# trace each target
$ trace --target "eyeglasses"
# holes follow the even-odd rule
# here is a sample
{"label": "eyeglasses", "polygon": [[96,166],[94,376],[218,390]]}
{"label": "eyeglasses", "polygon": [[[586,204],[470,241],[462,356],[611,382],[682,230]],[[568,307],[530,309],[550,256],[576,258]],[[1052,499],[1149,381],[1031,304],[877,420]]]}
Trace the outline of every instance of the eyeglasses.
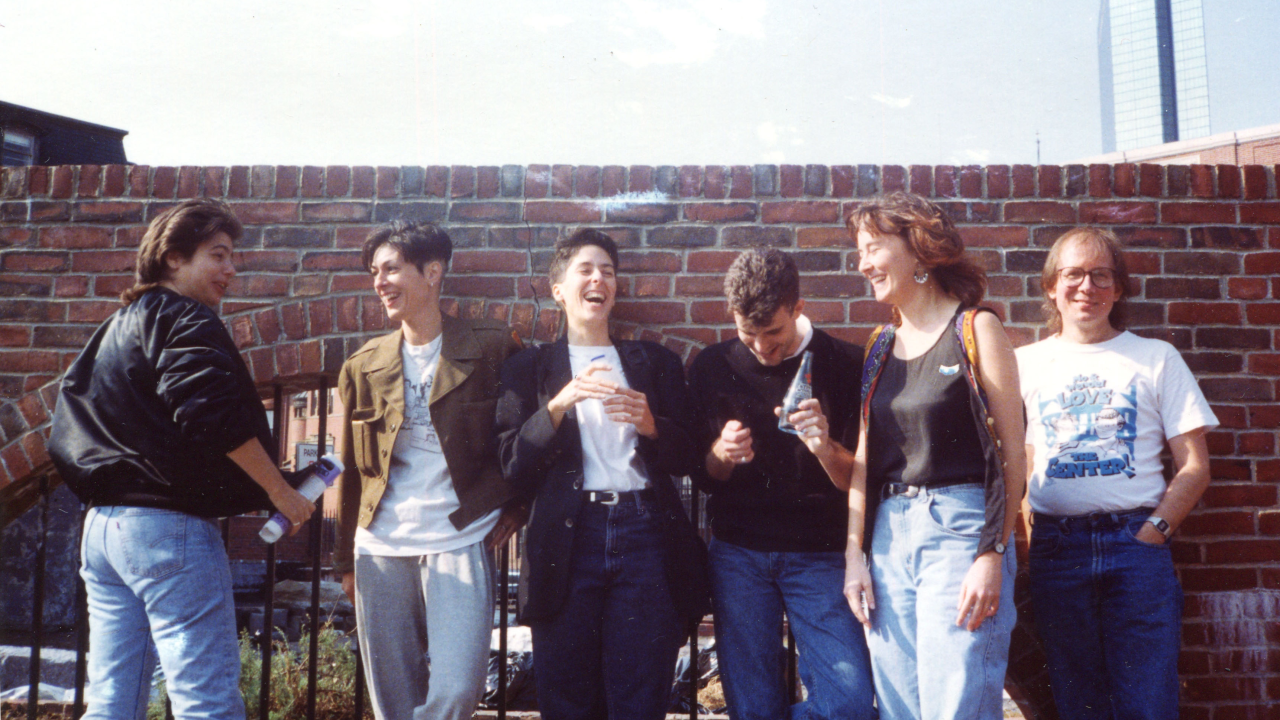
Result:
{"label": "eyeglasses", "polygon": [[1115,283],[1116,276],[1114,270],[1110,268],[1097,268],[1090,270],[1078,267],[1066,267],[1058,269],[1058,275],[1067,286],[1074,287],[1083,284],[1085,277],[1089,277],[1094,287],[1102,289],[1111,288]]}

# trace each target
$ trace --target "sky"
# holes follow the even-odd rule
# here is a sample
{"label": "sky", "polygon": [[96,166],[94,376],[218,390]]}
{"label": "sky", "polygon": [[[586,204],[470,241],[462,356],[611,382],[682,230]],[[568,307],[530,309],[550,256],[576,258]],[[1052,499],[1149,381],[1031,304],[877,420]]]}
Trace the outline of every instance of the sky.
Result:
{"label": "sky", "polygon": [[[221,0],[205,3],[146,0],[0,0],[0,100],[127,130],[125,145],[130,162],[155,165],[706,164],[999,164],[1070,161],[1101,154],[1097,51],[1098,0],[457,0]],[[1213,133],[1279,123],[1280,3],[1275,0],[1204,0]]]}

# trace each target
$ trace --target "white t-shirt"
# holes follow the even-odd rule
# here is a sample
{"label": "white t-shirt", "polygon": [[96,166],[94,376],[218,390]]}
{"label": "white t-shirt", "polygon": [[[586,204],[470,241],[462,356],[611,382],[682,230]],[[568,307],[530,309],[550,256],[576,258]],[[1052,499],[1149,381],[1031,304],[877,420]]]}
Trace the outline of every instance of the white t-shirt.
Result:
{"label": "white t-shirt", "polygon": [[420,347],[402,341],[402,358],[404,373],[404,417],[392,450],[387,486],[368,528],[358,528],[355,535],[355,551],[361,554],[388,556],[413,556],[452,551],[481,541],[496,523],[500,511],[496,510],[458,531],[447,517],[460,507],[440,442],[430,416],[429,401],[439,361],[441,342],[440,336]]}
{"label": "white t-shirt", "polygon": [[1026,443],[1034,448],[1034,466],[1027,490],[1033,511],[1062,517],[1156,506],[1166,493],[1166,483],[1160,458],[1166,440],[1199,428],[1212,429],[1219,424],[1185,362],[1171,344],[1125,332],[1110,340],[1090,345],[1064,341],[1056,336],[1016,350],[1022,392],[1028,420]]}
{"label": "white t-shirt", "polygon": [[[625,492],[641,490],[649,486],[647,475],[638,451],[638,432],[634,424],[613,421],[606,415],[602,400],[587,399],[578,402],[575,411],[580,432],[584,464],[584,489],[590,491],[614,491]],[[593,373],[592,377],[611,381],[625,388],[630,388],[625,377],[618,352],[614,346],[582,346],[568,345],[571,367],[575,376],[583,373],[592,362],[600,361],[609,365],[613,370]]]}

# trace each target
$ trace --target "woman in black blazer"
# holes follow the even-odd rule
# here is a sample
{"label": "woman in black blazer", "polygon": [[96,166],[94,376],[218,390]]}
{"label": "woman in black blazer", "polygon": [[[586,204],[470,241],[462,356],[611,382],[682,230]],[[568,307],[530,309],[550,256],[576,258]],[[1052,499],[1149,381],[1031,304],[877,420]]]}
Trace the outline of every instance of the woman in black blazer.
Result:
{"label": "woman in black blazer", "polygon": [[566,312],[567,332],[558,342],[522,350],[504,364],[496,421],[504,475],[519,491],[534,498],[520,580],[519,619],[532,627],[539,709],[548,720],[596,718],[654,720],[665,715],[677,653],[688,629],[709,607],[704,550],[689,521],[671,477],[690,474],[699,457],[690,429],[693,414],[679,357],[654,342],[612,340],[608,334],[608,320],[616,293],[617,247],[609,236],[586,228],[557,243],[550,270],[553,296]]}

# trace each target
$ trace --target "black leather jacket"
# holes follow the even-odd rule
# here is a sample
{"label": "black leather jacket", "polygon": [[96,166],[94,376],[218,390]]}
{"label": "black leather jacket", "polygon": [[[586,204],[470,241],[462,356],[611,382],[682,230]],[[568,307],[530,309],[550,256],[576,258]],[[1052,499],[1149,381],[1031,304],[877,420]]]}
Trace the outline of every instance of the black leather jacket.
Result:
{"label": "black leather jacket", "polygon": [[266,493],[225,454],[257,437],[274,459],[276,453],[265,411],[243,359],[216,312],[192,298],[158,287],[112,315],[99,328],[64,377],[52,424],[51,455],[62,478],[84,503],[96,506],[119,505],[170,509],[202,517],[222,517],[271,507]]}

